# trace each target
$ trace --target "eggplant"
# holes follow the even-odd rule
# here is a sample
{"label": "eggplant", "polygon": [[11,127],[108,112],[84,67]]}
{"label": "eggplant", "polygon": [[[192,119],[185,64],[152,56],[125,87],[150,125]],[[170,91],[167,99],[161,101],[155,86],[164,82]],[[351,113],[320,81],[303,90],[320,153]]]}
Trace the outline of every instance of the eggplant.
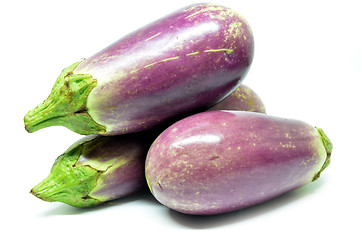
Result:
{"label": "eggplant", "polygon": [[110,135],[117,135],[141,131],[152,128],[171,118],[180,114],[210,108],[227,96],[240,85],[250,68],[254,53],[254,43],[252,31],[246,20],[237,12],[229,8],[214,4],[196,4],[177,11],[125,36],[119,40],[85,60],[73,64],[62,71],[47,99],[32,110],[28,112],[24,118],[25,129],[29,132],[52,126],[63,126],[77,133],[85,135],[93,134]]}
{"label": "eggplant", "polygon": [[246,111],[253,112],[266,113],[265,106],[262,100],[256,92],[246,85],[245,84],[241,84],[233,93],[228,96],[220,102],[208,110],[208,111],[219,110],[227,110]]}
{"label": "eggplant", "polygon": [[302,121],[277,117],[260,113],[240,111],[210,111],[193,115],[175,123],[162,132],[150,147],[147,156],[145,168],[146,180],[153,195],[160,203],[178,212],[195,215],[207,215],[218,214],[237,210],[260,203],[303,186],[319,178],[321,173],[329,164],[333,146],[331,142],[322,129],[314,127]]}
{"label": "eggplant", "polygon": [[54,202],[62,202],[75,207],[92,207],[111,200],[123,197],[147,188],[144,172],[144,165],[147,152],[151,144],[157,135],[147,132],[147,133],[128,134],[119,136],[87,136],[76,142],[57,158],[48,176],[30,191],[33,195],[45,201]]}

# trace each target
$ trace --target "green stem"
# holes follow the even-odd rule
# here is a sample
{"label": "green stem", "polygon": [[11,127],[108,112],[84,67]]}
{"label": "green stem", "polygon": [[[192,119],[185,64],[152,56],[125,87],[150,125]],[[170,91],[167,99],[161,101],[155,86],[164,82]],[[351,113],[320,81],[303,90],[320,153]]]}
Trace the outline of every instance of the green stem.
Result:
{"label": "green stem", "polygon": [[322,171],[329,166],[330,162],[330,160],[333,148],[333,145],[331,141],[324,132],[321,128],[316,128],[318,131],[320,135],[324,146],[327,154],[325,161],[318,173],[316,174],[315,175],[312,181],[314,181],[318,179],[319,178]]}
{"label": "green stem", "polygon": [[62,202],[77,207],[89,207],[98,205],[103,202],[89,196],[89,194],[97,184],[97,180],[104,171],[99,171],[89,166],[80,166],[77,164],[78,160],[82,153],[84,144],[80,143],[81,144],[73,148],[69,149],[63,154],[58,157],[55,162],[48,177],[42,181],[32,189],[30,193],[39,198],[45,201],[54,202]]}
{"label": "green stem", "polygon": [[92,89],[97,85],[97,81],[90,74],[74,74],[73,71],[81,62],[77,62],[62,71],[59,77],[58,77],[48,98],[32,110],[28,112],[24,118],[25,129],[29,132],[34,132],[40,129],[52,126],[64,126],[75,132],[86,135],[96,133],[100,133],[105,132],[105,127],[95,122],[89,115],[87,111],[86,104],[88,96]]}

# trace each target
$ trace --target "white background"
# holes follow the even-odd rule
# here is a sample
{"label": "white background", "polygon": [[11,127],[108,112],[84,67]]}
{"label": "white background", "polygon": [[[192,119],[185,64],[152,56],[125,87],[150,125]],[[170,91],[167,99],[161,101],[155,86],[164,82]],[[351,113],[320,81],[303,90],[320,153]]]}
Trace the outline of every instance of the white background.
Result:
{"label": "white background", "polygon": [[[255,55],[252,67],[244,83],[254,89],[264,101],[268,114],[303,120],[313,125],[323,128],[334,144],[331,164],[322,174],[319,180],[297,190],[260,205],[224,215],[201,217],[179,214],[159,204],[148,192],[134,195],[90,209],[77,209],[61,203],[50,203],[39,200],[29,193],[30,189],[47,176],[56,157],[82,136],[61,127],[52,127],[30,134],[23,129],[23,118],[26,113],[47,97],[60,71],[76,61],[90,56],[130,32],[154,20],[195,1],[137,1],[107,1],[40,1],[3,1],[0,5],[1,42],[0,46],[1,106],[1,177],[0,217],[5,221],[1,226],[1,235],[12,234],[5,239],[19,239],[24,236],[36,239],[105,239],[112,238],[123,239],[136,236],[164,238],[184,238],[183,234],[193,235],[200,232],[202,237],[220,236],[225,238],[228,234],[241,239],[312,239],[333,237],[347,239],[361,239],[361,182],[362,160],[360,155],[362,130],[361,106],[362,54],[362,26],[361,7],[357,1],[279,1],[233,0],[213,1],[233,8],[245,16],[253,29],[255,40]],[[192,230],[179,233],[174,230]]]}

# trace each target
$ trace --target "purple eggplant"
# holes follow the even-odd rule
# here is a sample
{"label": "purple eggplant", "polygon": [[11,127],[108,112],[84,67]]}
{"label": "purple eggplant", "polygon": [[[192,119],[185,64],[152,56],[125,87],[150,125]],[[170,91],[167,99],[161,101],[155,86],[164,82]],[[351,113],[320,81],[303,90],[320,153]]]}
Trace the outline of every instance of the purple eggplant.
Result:
{"label": "purple eggplant", "polygon": [[332,148],[332,143],[320,128],[313,127],[306,123],[301,121],[281,118],[259,113],[240,111],[210,111],[193,115],[175,123],[161,133],[152,145],[147,156],[145,170],[148,185],[152,193],[159,202],[172,209],[186,214],[205,215],[229,212],[260,203],[292,190],[299,188],[318,178],[323,170],[329,165]]}
{"label": "purple eggplant", "polygon": [[213,107],[209,109],[209,111],[218,110],[227,110],[246,111],[264,113],[266,113],[264,104],[260,97],[249,87],[244,84],[241,84],[233,93],[228,96],[220,102]]}
{"label": "purple eggplant", "polygon": [[91,134],[114,135],[140,131],[154,127],[166,120],[183,113],[196,111],[209,108],[217,103],[238,87],[249,70],[253,59],[254,47],[253,35],[249,26],[245,19],[232,9],[213,4],[196,4],[173,13],[138,30],[122,38],[94,55],[63,70],[56,82],[48,98],[34,109],[28,112],[24,119],[25,127],[28,132],[33,132],[49,126],[64,126],[75,132],[86,135]]}
{"label": "purple eggplant", "polygon": [[75,143],[66,151],[56,159],[49,176],[32,189],[31,193],[40,199],[51,202],[62,202],[77,207],[92,207],[111,200],[123,197],[147,187],[144,172],[144,165],[147,152],[156,135],[146,133],[129,134],[118,136],[87,136]]}

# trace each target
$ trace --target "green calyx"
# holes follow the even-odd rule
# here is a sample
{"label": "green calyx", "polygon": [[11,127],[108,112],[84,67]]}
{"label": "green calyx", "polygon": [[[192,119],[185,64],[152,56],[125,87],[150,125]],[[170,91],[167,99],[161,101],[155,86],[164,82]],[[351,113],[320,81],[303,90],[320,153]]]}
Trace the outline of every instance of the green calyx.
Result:
{"label": "green calyx", "polygon": [[83,144],[82,144],[70,149],[58,157],[55,162],[48,177],[42,181],[31,190],[31,193],[35,196],[45,201],[54,202],[62,202],[75,207],[82,207],[80,208],[96,206],[104,202],[103,201],[90,197],[89,194],[97,185],[97,180],[104,171],[100,171],[86,165],[78,165],[77,163],[83,149]]}
{"label": "green calyx", "polygon": [[330,140],[321,128],[316,128],[318,131],[321,137],[321,139],[322,141],[327,154],[327,156],[324,163],[321,168],[317,174],[315,174],[314,178],[311,180],[313,181],[317,180],[320,176],[321,172],[329,166],[330,162],[331,154],[332,154],[333,146],[332,142]]}
{"label": "green calyx", "polygon": [[86,104],[88,96],[92,89],[97,85],[97,81],[89,74],[74,74],[73,71],[81,62],[77,62],[62,71],[59,77],[58,77],[48,98],[32,110],[28,112],[24,118],[25,129],[29,132],[34,132],[40,129],[52,126],[63,126],[77,133],[87,135],[97,133],[102,133],[106,131],[105,127],[95,122],[89,115],[87,111]]}

